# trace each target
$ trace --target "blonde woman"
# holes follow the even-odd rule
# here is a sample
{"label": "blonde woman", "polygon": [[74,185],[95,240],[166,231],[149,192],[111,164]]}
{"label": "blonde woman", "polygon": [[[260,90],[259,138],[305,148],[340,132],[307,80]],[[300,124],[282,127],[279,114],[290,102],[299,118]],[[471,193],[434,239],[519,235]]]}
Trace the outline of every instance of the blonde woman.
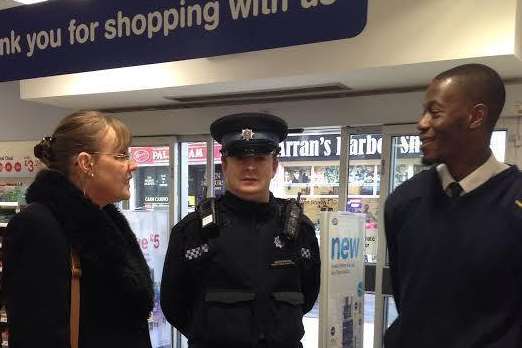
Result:
{"label": "blonde woman", "polygon": [[29,205],[10,222],[7,231],[4,283],[10,334],[10,346],[20,348],[48,347],[59,348],[70,347],[69,324],[71,272],[71,248],[79,255],[82,268],[79,337],[79,348],[102,348],[106,347],[151,348],[147,319],[153,306],[153,292],[150,272],[133,233],[124,217],[112,203],[129,198],[129,181],[137,165],[129,159],[130,132],[122,122],[99,113],[90,111],[76,113],[65,117],[58,126],[52,136],[44,138],[35,148],[35,154],[48,168],[41,171],[27,191],[26,199]]}

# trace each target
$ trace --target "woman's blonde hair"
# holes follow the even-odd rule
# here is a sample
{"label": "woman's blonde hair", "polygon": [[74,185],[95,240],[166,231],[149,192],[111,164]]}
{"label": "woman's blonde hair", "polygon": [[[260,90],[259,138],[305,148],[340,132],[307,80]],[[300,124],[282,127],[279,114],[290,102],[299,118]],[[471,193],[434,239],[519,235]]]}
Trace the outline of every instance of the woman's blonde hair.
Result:
{"label": "woman's blonde hair", "polygon": [[121,152],[126,152],[131,140],[131,135],[129,129],[122,122],[115,118],[110,117],[97,111],[80,111],[67,116],[59,123],[52,136],[43,138],[41,142],[35,146],[34,151],[35,156],[41,160],[48,168],[60,171],[65,175],[69,175],[72,162],[74,156],[82,152],[93,153],[99,151],[99,143],[111,128],[115,134],[115,148]]}

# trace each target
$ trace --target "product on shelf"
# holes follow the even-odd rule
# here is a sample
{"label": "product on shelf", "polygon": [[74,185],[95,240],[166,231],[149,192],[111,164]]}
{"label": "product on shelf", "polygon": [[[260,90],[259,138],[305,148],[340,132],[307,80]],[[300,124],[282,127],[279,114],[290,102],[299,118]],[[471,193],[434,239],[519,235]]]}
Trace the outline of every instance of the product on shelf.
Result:
{"label": "product on shelf", "polygon": [[[24,200],[19,196],[23,194],[22,185],[12,185],[0,184],[0,253],[3,246],[4,233],[6,232],[6,228],[8,221],[19,211],[20,203]],[[0,310],[0,327],[1,333],[0,337],[1,347],[8,347],[8,335],[9,337],[7,326],[8,319],[6,310],[4,306]],[[0,258],[0,276],[3,270],[3,264]],[[0,297],[0,302],[3,303],[3,301]]]}
{"label": "product on shelf", "polygon": [[1,346],[4,347],[8,347],[8,343],[9,335],[7,328],[3,328],[1,332]]}
{"label": "product on shelf", "polygon": [[25,198],[25,191],[27,187],[21,183],[0,183],[0,202],[19,202],[23,203]]}
{"label": "product on shelf", "polygon": [[16,214],[16,211],[12,209],[3,209],[1,206],[0,209],[0,223],[8,223],[11,218]]}
{"label": "product on shelf", "polygon": [[0,322],[5,323],[7,323],[7,314],[5,308],[6,307],[2,307],[2,309],[0,311]]}

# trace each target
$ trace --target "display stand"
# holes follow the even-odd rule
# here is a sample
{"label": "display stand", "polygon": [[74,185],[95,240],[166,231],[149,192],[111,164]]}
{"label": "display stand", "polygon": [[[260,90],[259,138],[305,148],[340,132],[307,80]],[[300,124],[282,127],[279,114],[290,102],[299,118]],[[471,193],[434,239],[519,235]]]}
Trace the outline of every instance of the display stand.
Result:
{"label": "display stand", "polygon": [[345,212],[323,212],[320,219],[321,223],[321,284],[319,334],[319,348],[361,348],[363,336],[364,282],[364,259],[365,215]]}

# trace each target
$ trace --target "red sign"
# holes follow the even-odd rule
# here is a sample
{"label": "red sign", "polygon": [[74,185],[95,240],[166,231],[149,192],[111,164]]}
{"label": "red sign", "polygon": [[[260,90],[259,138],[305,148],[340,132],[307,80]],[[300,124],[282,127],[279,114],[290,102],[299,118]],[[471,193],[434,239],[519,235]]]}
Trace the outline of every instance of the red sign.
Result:
{"label": "red sign", "polygon": [[144,165],[169,165],[169,146],[158,146],[156,147],[130,147],[130,153],[131,157],[139,166]]}
{"label": "red sign", "polygon": [[[169,146],[160,146],[158,147],[130,147],[130,153],[131,157],[139,166],[154,165],[169,165]],[[188,143],[188,160],[189,164],[202,164],[206,163],[207,151],[207,146],[205,142]],[[221,151],[221,145],[215,142],[214,147],[214,162],[220,162],[221,156],[220,149]]]}
{"label": "red sign", "polygon": [[[207,153],[207,144],[204,142],[200,142],[196,143],[188,143],[188,160],[189,164],[194,164],[198,163],[199,164],[206,163]],[[219,162],[221,158],[221,154],[220,152],[221,148],[221,144],[214,143],[214,149],[213,153],[215,162]]]}
{"label": "red sign", "polygon": [[146,149],[137,149],[137,150],[133,152],[132,156],[135,162],[136,161],[138,163],[147,163],[150,161],[151,157],[151,151],[149,151]]}

